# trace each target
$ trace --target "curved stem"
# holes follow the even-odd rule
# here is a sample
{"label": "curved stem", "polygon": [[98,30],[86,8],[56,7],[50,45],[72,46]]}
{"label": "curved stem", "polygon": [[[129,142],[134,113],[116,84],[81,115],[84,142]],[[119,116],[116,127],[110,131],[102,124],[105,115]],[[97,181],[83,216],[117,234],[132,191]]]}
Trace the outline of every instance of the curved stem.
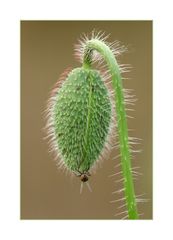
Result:
{"label": "curved stem", "polygon": [[114,91],[116,111],[118,132],[120,147],[121,159],[121,163],[124,181],[125,196],[129,219],[138,219],[138,214],[137,210],[133,179],[131,169],[131,157],[128,139],[128,132],[126,116],[124,98],[123,91],[122,80],[119,68],[116,60],[114,55],[108,46],[104,42],[97,39],[92,39],[87,41],[85,46],[83,60],[83,68],[90,68],[92,63],[92,51],[95,50],[99,52],[102,56],[106,62],[109,70],[112,77],[112,82]]}

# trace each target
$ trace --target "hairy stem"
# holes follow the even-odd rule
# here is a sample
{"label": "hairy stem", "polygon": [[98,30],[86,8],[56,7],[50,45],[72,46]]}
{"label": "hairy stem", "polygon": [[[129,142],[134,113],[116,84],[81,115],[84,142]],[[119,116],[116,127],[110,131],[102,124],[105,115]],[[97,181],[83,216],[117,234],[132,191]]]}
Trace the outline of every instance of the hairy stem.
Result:
{"label": "hairy stem", "polygon": [[114,55],[108,46],[104,42],[97,39],[91,39],[86,42],[83,59],[83,68],[90,68],[92,63],[92,51],[95,50],[99,52],[102,56],[106,62],[109,70],[112,77],[112,82],[114,91],[115,101],[117,120],[118,133],[120,146],[121,159],[121,163],[124,181],[125,196],[128,213],[128,219],[138,219],[138,214],[137,210],[133,179],[131,169],[131,157],[128,139],[128,130],[126,117],[125,106],[123,91],[122,80],[120,72],[119,67],[116,60]]}

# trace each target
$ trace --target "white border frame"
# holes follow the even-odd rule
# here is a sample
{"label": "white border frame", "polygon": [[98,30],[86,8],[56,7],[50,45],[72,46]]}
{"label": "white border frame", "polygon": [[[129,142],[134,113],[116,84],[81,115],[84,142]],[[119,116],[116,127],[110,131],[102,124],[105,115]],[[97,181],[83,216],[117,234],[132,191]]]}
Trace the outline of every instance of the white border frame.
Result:
{"label": "white border frame", "polygon": [[[0,24],[0,46],[1,72],[0,83],[1,94],[0,107],[1,111],[0,124],[1,141],[0,190],[0,217],[1,225],[0,238],[5,240],[16,239],[22,240],[49,239],[91,239],[142,239],[172,239],[173,233],[171,228],[173,208],[172,177],[173,162],[171,149],[173,144],[172,137],[173,130],[172,97],[173,81],[171,72],[172,68],[173,44],[173,38],[171,22],[173,22],[171,0],[159,1],[139,1],[135,0],[127,1],[96,1],[88,0],[85,2],[79,1],[70,1],[64,0],[60,2],[51,0],[47,1],[36,1],[32,0],[28,1],[13,1],[7,0],[0,4],[0,15],[1,19]],[[153,86],[154,92],[154,120],[153,124],[154,130],[154,200],[153,204],[154,208],[154,220],[127,221],[107,220],[20,220],[20,154],[19,150],[20,146],[20,79],[20,20],[153,20],[154,39],[153,43],[154,49],[154,82]]]}

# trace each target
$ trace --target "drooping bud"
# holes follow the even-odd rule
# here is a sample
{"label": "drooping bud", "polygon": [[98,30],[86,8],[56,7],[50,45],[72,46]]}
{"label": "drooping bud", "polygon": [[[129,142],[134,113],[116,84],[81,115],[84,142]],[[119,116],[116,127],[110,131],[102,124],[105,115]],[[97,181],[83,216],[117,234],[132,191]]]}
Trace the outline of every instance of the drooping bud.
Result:
{"label": "drooping bud", "polygon": [[52,123],[52,127],[54,130],[54,144],[57,144],[57,148],[61,156],[61,162],[70,170],[77,173],[84,173],[88,172],[100,155],[104,147],[110,128],[112,110],[108,91],[101,76],[98,71],[90,69],[76,68],[70,72],[63,84],[58,90],[54,97],[54,104],[51,111]]}

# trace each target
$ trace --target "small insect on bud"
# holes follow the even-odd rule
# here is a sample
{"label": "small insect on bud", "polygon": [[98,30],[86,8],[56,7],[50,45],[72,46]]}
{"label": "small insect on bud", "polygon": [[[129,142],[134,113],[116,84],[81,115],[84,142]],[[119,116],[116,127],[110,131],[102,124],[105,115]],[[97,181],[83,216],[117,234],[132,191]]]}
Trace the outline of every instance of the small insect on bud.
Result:
{"label": "small insect on bud", "polygon": [[80,178],[82,182],[87,182],[89,178],[88,177],[86,174],[82,174],[80,177]]}

